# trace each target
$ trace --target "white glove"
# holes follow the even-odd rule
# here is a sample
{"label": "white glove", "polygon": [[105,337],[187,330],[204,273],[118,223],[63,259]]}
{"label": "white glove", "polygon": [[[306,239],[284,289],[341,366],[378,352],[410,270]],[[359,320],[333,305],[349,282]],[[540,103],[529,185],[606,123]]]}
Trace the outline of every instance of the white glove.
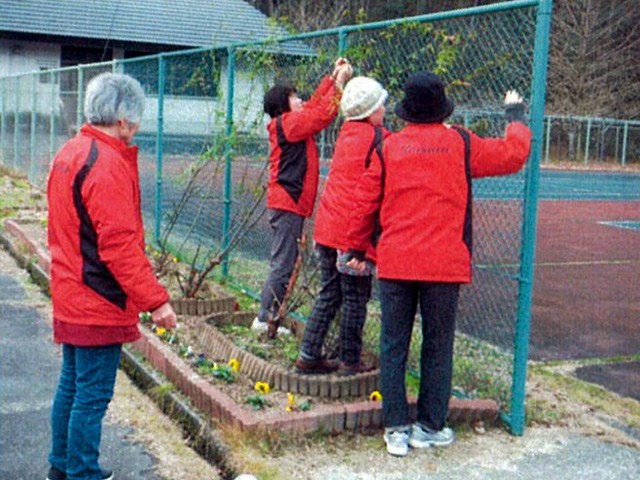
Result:
{"label": "white glove", "polygon": [[525,123],[525,113],[526,107],[524,103],[523,99],[516,90],[510,90],[506,92],[504,100],[505,110],[505,116],[509,122],[518,122]]}
{"label": "white glove", "polygon": [[516,90],[510,90],[506,92],[504,100],[505,105],[520,103],[523,103],[523,99]]}

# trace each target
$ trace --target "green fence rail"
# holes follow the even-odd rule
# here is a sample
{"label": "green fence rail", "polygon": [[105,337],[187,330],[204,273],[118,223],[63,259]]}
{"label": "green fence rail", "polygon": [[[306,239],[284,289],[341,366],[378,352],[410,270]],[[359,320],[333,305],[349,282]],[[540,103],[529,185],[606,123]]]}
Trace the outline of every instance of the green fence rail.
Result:
{"label": "green fence rail", "polygon": [[[0,160],[4,165],[24,173],[33,184],[43,187],[53,155],[82,123],[82,101],[87,81],[102,71],[127,72],[142,82],[147,98],[145,113],[136,141],[140,148],[139,164],[143,216],[151,239],[169,248],[180,260],[200,266],[223,253],[219,276],[255,295],[269,271],[270,228],[264,214],[268,147],[262,103],[263,94],[278,78],[291,80],[303,96],[311,93],[339,55],[352,61],[356,74],[374,76],[390,91],[389,113],[400,96],[402,83],[409,73],[427,68],[440,74],[449,86],[448,93],[458,106],[451,121],[465,125],[482,135],[501,135],[506,125],[501,113],[504,91],[517,88],[531,106],[529,121],[533,132],[533,150],[525,170],[514,176],[474,181],[475,233],[474,284],[463,289],[459,309],[454,380],[458,395],[496,399],[500,403],[504,418],[514,434],[522,434],[525,422],[524,392],[531,306],[538,179],[541,159],[561,154],[551,148],[549,139],[573,131],[569,119],[544,117],[545,85],[552,0],[521,0],[422,16],[339,28],[213,49],[196,49],[0,78]],[[631,139],[636,123],[624,122],[616,126],[616,152],[622,152],[622,162],[631,162],[638,142]],[[322,175],[326,174],[341,119],[318,137]],[[589,161],[593,138],[603,134],[594,120],[578,137],[571,151]],[[392,130],[400,127],[400,121],[390,113],[386,121]],[[374,301],[368,325],[379,322]],[[302,316],[309,308],[311,297],[297,312]],[[312,233],[313,218],[305,227]]]}

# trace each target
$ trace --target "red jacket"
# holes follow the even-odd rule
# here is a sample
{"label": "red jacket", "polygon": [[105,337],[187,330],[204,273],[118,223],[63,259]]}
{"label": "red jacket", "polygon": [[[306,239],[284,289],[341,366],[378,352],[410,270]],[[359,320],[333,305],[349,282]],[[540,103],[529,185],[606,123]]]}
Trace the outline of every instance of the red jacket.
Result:
{"label": "red jacket", "polygon": [[89,125],[84,125],[79,135],[67,142],[55,157],[48,181],[48,238],[51,255],[51,287],[54,320],[80,326],[120,327],[136,327],[139,311],[151,311],[168,301],[169,297],[164,288],[159,284],[145,255],[137,163],[137,147],[131,147]]}
{"label": "red jacket", "polygon": [[[355,207],[352,212],[348,235],[350,248],[363,251],[366,247],[371,234],[376,213],[380,210],[382,233],[376,249],[378,277],[384,279],[461,283],[471,283],[471,253],[462,237],[467,214],[467,186],[464,157],[464,141],[459,133],[443,124],[432,124],[410,124],[402,130],[388,137],[383,144],[383,164],[375,153],[370,167],[364,174],[356,192]],[[531,131],[522,123],[511,123],[507,126],[505,138],[481,138],[470,132],[471,172],[472,177],[504,175],[517,172],[523,165],[530,151]]]}
{"label": "red jacket", "polygon": [[298,112],[289,111],[271,120],[268,125],[270,149],[270,176],[267,194],[267,208],[289,211],[305,217],[312,216],[317,192],[319,169],[318,151],[313,137],[331,123],[337,114],[340,96],[331,77],[325,77],[310,100],[304,104],[303,109]]}
{"label": "red jacket", "polygon": [[[366,168],[367,157],[369,153],[373,154],[371,149],[376,127],[365,121],[346,121],[341,129],[335,147],[328,177],[320,199],[318,211],[315,220],[314,240],[319,244],[336,249],[346,250],[348,246],[346,227],[353,207],[354,191]],[[373,247],[369,245],[367,249],[367,256],[374,259]],[[383,139],[391,133],[386,128],[381,128]]]}

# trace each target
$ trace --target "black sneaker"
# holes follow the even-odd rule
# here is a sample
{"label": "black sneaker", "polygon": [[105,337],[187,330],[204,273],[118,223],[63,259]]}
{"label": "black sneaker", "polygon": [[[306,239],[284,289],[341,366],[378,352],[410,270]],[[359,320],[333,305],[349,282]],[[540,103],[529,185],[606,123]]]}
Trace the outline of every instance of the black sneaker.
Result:
{"label": "black sneaker", "polygon": [[48,472],[46,480],[66,480],[66,473],[65,473],[54,467],[51,467]]}
{"label": "black sneaker", "polygon": [[[52,466],[49,470],[46,480],[66,480],[67,478],[66,473]],[[113,480],[114,476],[112,471],[108,470],[102,470],[102,475],[101,480]]]}

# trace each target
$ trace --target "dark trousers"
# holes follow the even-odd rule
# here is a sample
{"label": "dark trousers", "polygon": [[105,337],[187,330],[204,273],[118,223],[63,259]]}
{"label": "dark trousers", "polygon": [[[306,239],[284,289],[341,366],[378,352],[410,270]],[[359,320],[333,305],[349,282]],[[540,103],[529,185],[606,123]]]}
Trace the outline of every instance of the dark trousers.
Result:
{"label": "dark trousers", "polygon": [[422,321],[422,339],[420,366],[421,381],[417,407],[417,421],[426,427],[435,430],[441,430],[445,424],[451,390],[452,367],[455,326],[455,317],[460,285],[456,283],[439,283],[389,280],[379,280],[382,318],[381,341],[381,390],[383,401],[383,424],[388,428],[411,424],[406,395],[406,365],[416,311],[419,302]]}
{"label": "dark trousers", "polygon": [[315,251],[319,264],[320,271],[321,289],[311,314],[307,322],[301,347],[301,358],[308,360],[317,360],[321,358],[323,344],[330,324],[340,309],[340,360],[346,364],[351,365],[359,364],[362,348],[362,333],[367,313],[366,306],[371,294],[371,276],[355,276],[342,274],[336,269],[337,253],[336,249],[317,244]]}
{"label": "dark trousers", "polygon": [[270,271],[262,290],[261,299],[261,308],[259,314],[259,320],[263,322],[267,321],[267,315],[274,316],[277,312],[283,300],[289,280],[293,271],[298,252],[298,241],[302,236],[304,217],[291,212],[280,210],[269,210],[269,220],[273,233],[271,253]]}

